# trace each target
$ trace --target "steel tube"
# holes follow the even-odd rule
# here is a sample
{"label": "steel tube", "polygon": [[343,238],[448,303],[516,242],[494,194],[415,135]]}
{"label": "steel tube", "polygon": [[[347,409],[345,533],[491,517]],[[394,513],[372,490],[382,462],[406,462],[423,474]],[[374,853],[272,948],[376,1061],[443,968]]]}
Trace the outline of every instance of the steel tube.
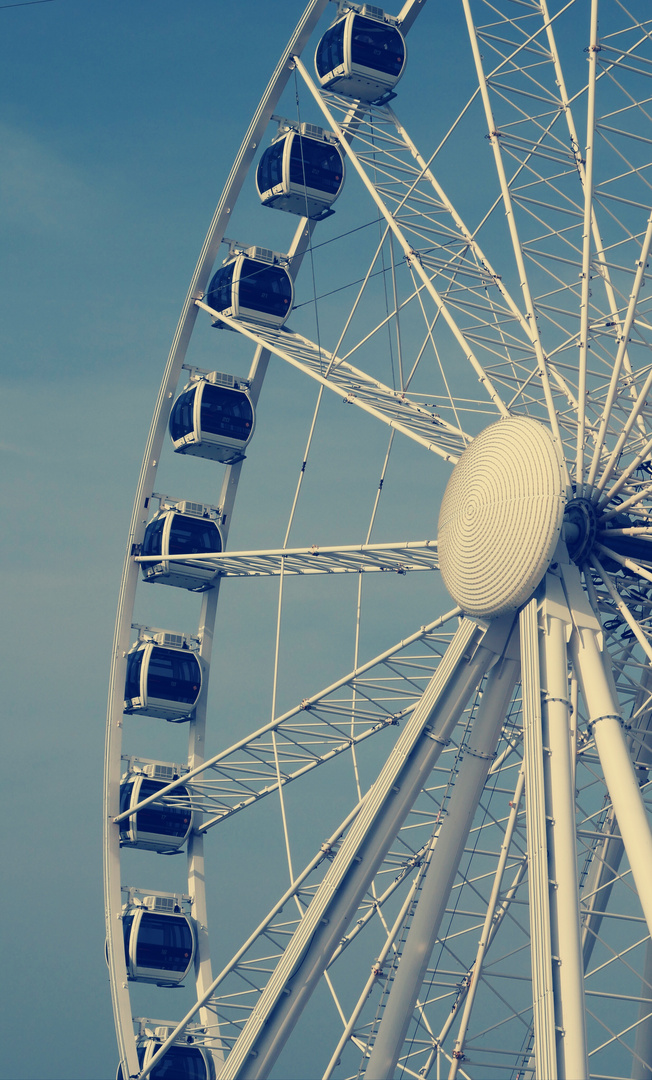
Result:
{"label": "steel tube", "polygon": [[280,960],[220,1074],[220,1080],[259,1080],[267,1076],[300,1016],[349,922],[354,918],[359,903],[447,741],[470,696],[493,661],[501,653],[509,631],[504,625],[490,627],[486,632],[464,620],[378,778],[365,797],[359,813],[296,932]]}
{"label": "steel tube", "polygon": [[391,990],[365,1072],[365,1080],[385,1080],[393,1075],[433,950],[460,860],[486,779],[518,674],[518,661],[505,660],[490,671],[470,737],[468,750],[463,759],[421,890],[416,908]]}
{"label": "steel tube", "polygon": [[579,627],[571,639],[571,652],[585,702],[605,780],[638,894],[649,929],[652,933],[652,833],[627,744],[617,699],[606,669],[608,662],[599,646],[596,631],[590,627]]}
{"label": "steel tube", "polygon": [[559,961],[552,968],[555,987],[558,1080],[586,1080],[589,1070],[588,1065],[581,935],[577,897],[579,890],[575,828],[575,809],[573,765],[571,757],[570,710],[566,636],[570,618],[566,621],[546,615],[544,602],[544,624],[540,631],[541,682],[543,687],[543,736],[549,752],[544,759],[549,801],[546,815],[549,822],[550,862],[554,887],[551,891],[552,944]]}

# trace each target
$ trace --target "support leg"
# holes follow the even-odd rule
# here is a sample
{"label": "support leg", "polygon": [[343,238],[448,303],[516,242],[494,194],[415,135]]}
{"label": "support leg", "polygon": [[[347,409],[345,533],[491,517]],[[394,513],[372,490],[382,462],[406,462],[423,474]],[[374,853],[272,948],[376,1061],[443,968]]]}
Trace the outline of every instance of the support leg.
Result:
{"label": "support leg", "polygon": [[469,741],[469,749],[463,760],[426,874],[381,1023],[365,1072],[365,1080],[385,1080],[393,1076],[437,936],[459,863],[477,807],[517,678],[518,664],[515,659],[507,659],[494,667],[489,675]]}
{"label": "support leg", "polygon": [[[588,1075],[588,1065],[581,935],[578,905],[579,890],[575,822],[574,771],[571,756],[570,706],[566,643],[569,620],[555,617],[548,609],[549,600],[542,603],[540,627],[542,700],[544,751],[548,810],[547,814],[551,877],[554,883],[551,895],[552,946],[557,959],[552,968],[556,1007],[557,1060],[559,1080],[584,1080]],[[559,588],[553,578],[549,585]]]}
{"label": "support leg", "polygon": [[438,758],[469,699],[489,666],[501,655],[511,626],[492,624],[486,631],[464,620],[371,790],[298,928],[280,960],[220,1074],[220,1080],[257,1080],[267,1076],[312,994],[338,942],[354,915],[384,856]]}
{"label": "support leg", "polygon": [[552,1078],[558,1076],[555,1025],[554,989],[552,973],[550,900],[550,877],[546,817],[538,627],[538,602],[535,597],[521,610],[520,617],[523,716],[524,738],[524,760],[526,779],[526,813],[530,910],[532,989],[536,1074],[537,1078]]}
{"label": "support leg", "polygon": [[648,928],[652,933],[652,834],[627,743],[617,699],[614,693],[608,667],[599,645],[599,630],[589,626],[580,626],[571,639],[573,661],[579,678],[606,784]]}

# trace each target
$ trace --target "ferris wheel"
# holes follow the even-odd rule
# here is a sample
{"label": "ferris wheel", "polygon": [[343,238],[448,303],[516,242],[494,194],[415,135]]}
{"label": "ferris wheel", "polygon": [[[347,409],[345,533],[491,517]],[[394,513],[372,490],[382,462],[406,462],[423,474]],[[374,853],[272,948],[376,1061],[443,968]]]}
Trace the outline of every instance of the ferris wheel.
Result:
{"label": "ferris wheel", "polygon": [[[252,1080],[269,1076],[545,1080],[652,1078],[652,834],[649,817],[652,728],[652,296],[647,275],[652,237],[652,16],[643,0],[462,0],[451,10],[410,0],[395,15],[369,4],[310,0],[281,57],[232,167],[193,276],[159,391],[134,503],[116,623],[108,712],[105,777],[106,949],[123,1080]],[[437,97],[428,80],[442,50],[460,78]]]}

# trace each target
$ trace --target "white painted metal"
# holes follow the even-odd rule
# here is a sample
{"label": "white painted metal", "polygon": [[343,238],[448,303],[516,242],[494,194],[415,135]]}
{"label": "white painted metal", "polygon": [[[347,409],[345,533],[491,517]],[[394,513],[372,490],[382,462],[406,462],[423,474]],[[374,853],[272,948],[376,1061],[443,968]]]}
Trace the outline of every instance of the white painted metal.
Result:
{"label": "white painted metal", "polygon": [[[178,787],[199,777],[208,770],[216,766],[224,767],[230,758],[236,758],[251,745],[259,763],[261,755],[260,742],[272,732],[282,733],[283,726],[318,708],[326,714],[330,696],[342,691],[353,690],[360,681],[369,686],[373,678],[374,669],[378,668],[389,673],[395,663],[400,663],[403,652],[454,621],[460,614],[459,608],[455,608],[392,647],[320,691],[303,700],[296,706],[227,748],[207,759],[158,791],[116,816],[115,824],[171,793]],[[393,697],[390,712],[381,697],[378,710],[370,712],[369,723],[353,741],[349,730],[342,734],[335,745],[330,745],[322,758],[312,756],[306,765],[301,764],[294,773],[287,774],[282,782],[287,784],[297,775],[304,775],[325,761],[349,749],[352,743],[361,741],[396,723],[405,716],[410,715],[414,708],[413,700],[405,709],[397,709],[397,701]],[[239,799],[238,809],[277,790],[276,778],[274,783],[266,782],[258,796],[251,794],[251,785],[240,794],[239,788],[233,800]],[[204,832],[228,814],[224,808],[216,818],[205,821],[199,830]],[[337,707],[337,715],[341,717],[341,707]],[[249,798],[243,799],[245,793]]]}
{"label": "white painted metal", "polygon": [[[508,486],[521,464],[532,485],[518,493],[521,509],[493,500],[494,532],[476,528],[476,540],[495,581],[477,609],[481,581],[469,552],[448,543],[468,592],[451,591],[467,614],[490,617],[503,609],[499,589],[513,568],[523,587],[510,593],[510,607],[521,606],[522,722],[515,705],[500,736],[499,682],[513,661],[501,661],[506,629],[463,624],[447,654],[413,658],[412,645],[432,646],[438,619],[367,664],[357,662],[362,604],[358,594],[355,670],[216,755],[205,756],[206,694],[202,695],[190,730],[189,771],[163,790],[192,783],[198,824],[188,848],[189,886],[198,927],[197,1000],[141,1074],[145,1078],[198,1013],[222,1077],[266,1077],[324,972],[342,1026],[325,1077],[352,1045],[368,1056],[370,996],[394,966],[398,974],[384,1006],[365,1075],[438,1075],[448,1061],[450,1078],[500,1075],[571,1079],[620,1073],[650,1078],[649,959],[640,940],[609,937],[614,923],[643,935],[637,902],[652,922],[652,843],[642,783],[649,767],[649,662],[652,657],[652,573],[635,542],[649,531],[650,388],[647,265],[652,235],[645,161],[622,149],[636,94],[648,101],[635,80],[649,79],[648,23],[611,0],[591,0],[588,84],[568,92],[556,37],[568,4],[463,1],[497,176],[496,200],[479,227],[466,225],[436,177],[437,157],[423,158],[392,109],[358,105],[318,91],[299,55],[327,2],[308,6],[248,131],[198,264],[165,373],[139,482],[120,597],[107,740],[105,863],[110,972],[123,1073],[137,1075],[120,921],[118,822],[160,798],[160,792],[120,815],[117,802],[124,666],[139,561],[132,553],[142,538],[169,407],[197,311],[222,233],[280,92],[294,65],[349,158],[385,231],[333,350],[302,334],[223,319],[255,344],[251,397],[256,400],[272,353],[393,430],[455,465],[478,430],[494,418],[542,432],[559,451],[550,529],[535,529],[533,502],[547,498],[545,472],[529,445],[488,470]],[[400,721],[404,726],[375,784],[230,960],[215,979],[210,972],[202,843],[207,831],[271,793],[280,799],[285,824],[284,786],[347,753],[361,794],[357,755],[361,745]],[[367,544],[219,553],[219,580],[202,598],[198,637],[203,660],[210,661],[220,577],[336,575],[403,571],[438,568],[435,541]],[[567,480],[593,499],[596,535],[578,568],[553,553]],[[380,922],[387,932],[351,1009],[336,984],[338,957]],[[386,240],[391,301],[384,316],[351,347],[350,332]],[[397,390],[349,361],[382,327],[392,331],[398,360]],[[424,784],[434,805],[449,810],[432,843],[409,845]],[[234,999],[223,989],[239,971],[250,981],[238,1038],[215,1042]],[[434,352],[445,387],[425,399],[410,383],[426,347]],[[452,342],[483,388],[484,404],[462,395],[454,360],[440,361]],[[426,330],[415,362],[402,334],[409,304],[422,311]],[[466,736],[458,722],[474,688],[493,662],[482,703]],[[242,464],[227,469],[219,502],[228,530]],[[313,224],[303,221],[289,248],[293,276],[310,246]],[[427,1001],[416,997],[436,934],[442,948]],[[629,995],[611,974],[618,962],[644,979]],[[459,469],[456,495],[461,514],[473,515],[472,494]],[[530,983],[518,954],[531,951],[535,1040],[531,1040]],[[398,18],[404,33],[426,0],[408,0]],[[279,934],[283,943],[260,964],[252,949]],[[497,261],[484,254],[493,228],[506,240]],[[500,1015],[494,1037],[482,1018],[487,996]],[[295,900],[300,916],[276,927],[282,904]],[[495,791],[513,792],[512,767],[519,775],[508,810],[498,810]],[[605,999],[629,1008],[629,1023],[612,1020]],[[572,114],[581,104],[589,119],[581,138]],[[396,835],[409,852],[394,870]],[[623,1050],[627,1064],[609,1064],[610,1048]],[[570,544],[583,539],[577,522],[565,532]],[[522,789],[526,802],[527,853],[523,846]],[[631,133],[648,147],[638,116]],[[499,736],[501,749],[492,765],[487,756]],[[510,243],[517,275],[504,264]],[[405,270],[411,283],[407,300],[400,281]],[[441,142],[459,137],[457,120]],[[629,891],[635,913],[620,910]],[[507,973],[510,940],[517,961]],[[520,574],[520,557],[537,571]],[[457,871],[456,900],[446,903]],[[522,1034],[508,1045],[509,1024]],[[551,561],[544,587],[531,595]],[[335,854],[322,878],[312,876]],[[498,558],[503,539],[511,556]]]}
{"label": "white painted metal", "polygon": [[491,105],[483,64],[483,60],[470,7],[469,0],[463,0],[464,7],[478,79],[486,117],[490,143],[493,149],[496,168],[506,212],[514,254],[518,269],[520,283],[525,303],[525,316],[529,319],[535,333],[534,342],[542,385],[549,416],[551,431],[561,455],[562,451],[562,441],[552,395],[547,357],[544,352],[534,315],[534,303],[515,217],[510,188],[504,164],[497,127]]}
{"label": "white painted metal", "polygon": [[468,699],[492,661],[501,654],[512,625],[494,625],[484,634],[467,620],[461,626],[443,660],[359,812],[331,868],[268,983],[220,1075],[220,1080],[264,1078],[272,1067],[330,957],[393,838],[447,742]]}
{"label": "white painted metal", "polygon": [[489,426],[469,446],[451,475],[441,503],[438,532],[442,576],[450,593],[465,612],[475,617],[490,618],[518,608],[525,602],[539,583],[552,559],[561,531],[565,501],[565,482],[556,447],[546,428],[533,419],[511,418]]}
{"label": "white painted metal", "polygon": [[[325,388],[340,396],[344,393],[346,404],[352,404],[427,448],[450,463],[455,463],[470,438],[435,415],[379,381],[370,377],[304,337],[293,333],[280,334],[273,329],[220,315],[221,320],[228,326],[286,361],[312,378]],[[198,299],[195,305],[218,317],[217,312]]]}
{"label": "white painted metal", "polygon": [[[308,548],[286,548],[238,552],[202,553],[202,562],[212,563],[219,574],[225,577],[279,576],[282,569],[283,575],[310,575],[332,573],[387,572],[405,573],[420,570],[438,569],[437,540],[409,541],[391,544],[370,544],[335,546],[323,546],[315,544]],[[160,560],[160,556],[138,556],[135,560],[141,564]],[[180,561],[189,559],[187,555],[167,555],[166,561]]]}
{"label": "white painted metal", "polygon": [[352,164],[403,250],[404,256],[437,306],[449,328],[481,380],[499,412],[504,416],[508,416],[508,411],[500,395],[487,376],[476,356],[471,344],[465,337],[457,323],[452,312],[437,290],[408,242],[391,214],[379,196],[371,180],[348,142],[343,138],[344,134],[301,60],[296,57],[297,67],[310,91],[327,119],[328,125],[340,135],[343,145]]}
{"label": "white painted metal", "polygon": [[475,999],[483,969],[483,963],[506,909],[503,904],[502,913],[499,902],[499,895],[502,887],[506,864],[523,795],[525,780],[525,771],[523,766],[520,771],[514,797],[511,803],[509,822],[501,848],[500,855],[476,957],[470,976],[462,1018],[454,1046],[448,1080],[455,1080],[464,1056],[464,1046]]}
{"label": "white painted metal", "polygon": [[586,424],[586,403],[589,342],[589,307],[591,268],[591,258],[594,156],[596,135],[595,126],[595,94],[598,42],[598,0],[591,0],[591,23],[589,47],[589,73],[587,103],[587,116],[584,187],[584,219],[583,228],[579,352],[579,378],[578,393],[579,407],[577,431],[576,490],[578,497],[584,493],[584,463]]}
{"label": "white painted metal", "polygon": [[[113,645],[107,718],[104,783],[104,882],[107,953],[114,1016],[120,1061],[127,1075],[136,1076],[139,1070],[136,1052],[122,936],[119,837],[114,821],[119,809],[119,792],[123,690],[126,676],[126,661],[139,568],[133,559],[134,547],[142,543],[147,517],[146,508],[152,493],[174,391],[179,379],[196,316],[195,298],[203,293],[234,204],[253,160],[258,145],[292,70],[292,54],[301,50],[327,5],[328,0],[310,0],[268,86],[246,134],[208,231],[184,304],[166,366],[153,415],[135,497],[120,588]],[[199,870],[200,848],[196,847],[191,857],[192,884],[203,891],[204,874]],[[202,944],[201,979],[207,975],[209,961],[207,951]],[[239,468],[224,481],[235,495]],[[261,351],[253,365],[264,371],[266,360]],[[202,910],[204,902],[198,899],[197,903]]]}
{"label": "white painted metal", "polygon": [[437,834],[425,877],[421,885],[415,912],[411,919],[408,937],[400,955],[389,998],[383,1010],[381,1024],[372,1046],[365,1072],[366,1080],[382,1080],[394,1074],[410,1020],[420,992],[457,870],[485,782],[518,675],[518,660],[505,656],[490,671],[444,820]]}
{"label": "white painted metal", "polygon": [[608,660],[600,643],[601,635],[600,626],[585,600],[576,567],[562,567],[565,588],[576,630],[571,639],[571,654],[589,716],[595,742],[619,829],[637,888],[638,895],[649,929],[652,934],[652,832],[625,738],[622,718]]}
{"label": "white painted metal", "polygon": [[526,813],[528,848],[528,881],[529,885],[534,1043],[537,1077],[557,1077],[558,1071],[555,1018],[554,986],[552,970],[550,897],[550,876],[545,797],[538,619],[538,602],[534,597],[520,612],[521,667],[522,675],[524,745],[524,760],[526,779]]}
{"label": "white painted metal", "polygon": [[[555,987],[555,1024],[557,1036],[557,1067],[560,1080],[587,1080],[589,1073],[581,939],[578,904],[579,887],[576,844],[574,763],[571,757],[572,747],[568,663],[566,645],[573,629],[560,578],[549,572],[544,581],[545,596],[540,605],[540,669],[541,673],[543,765],[546,778],[546,815],[551,880],[554,884],[550,894],[551,944],[555,959],[552,970]],[[558,554],[563,558],[563,547]]]}

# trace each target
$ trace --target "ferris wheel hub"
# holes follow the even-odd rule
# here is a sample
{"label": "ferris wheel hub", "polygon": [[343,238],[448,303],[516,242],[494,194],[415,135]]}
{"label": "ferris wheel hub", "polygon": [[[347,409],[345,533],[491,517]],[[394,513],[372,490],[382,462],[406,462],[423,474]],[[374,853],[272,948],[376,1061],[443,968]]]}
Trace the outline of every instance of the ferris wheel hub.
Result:
{"label": "ferris wheel hub", "polygon": [[579,565],[585,561],[593,547],[597,535],[598,521],[595,505],[592,501],[584,498],[574,498],[567,503],[564,516],[564,537],[570,558]]}
{"label": "ferris wheel hub", "polygon": [[531,596],[550,564],[562,529],[565,505],[565,482],[557,450],[549,432],[540,422],[529,418],[511,417],[494,423],[477,436],[462,455],[446,487],[440,512],[438,548],[441,572],[448,591],[467,615],[491,619],[519,607]]}

